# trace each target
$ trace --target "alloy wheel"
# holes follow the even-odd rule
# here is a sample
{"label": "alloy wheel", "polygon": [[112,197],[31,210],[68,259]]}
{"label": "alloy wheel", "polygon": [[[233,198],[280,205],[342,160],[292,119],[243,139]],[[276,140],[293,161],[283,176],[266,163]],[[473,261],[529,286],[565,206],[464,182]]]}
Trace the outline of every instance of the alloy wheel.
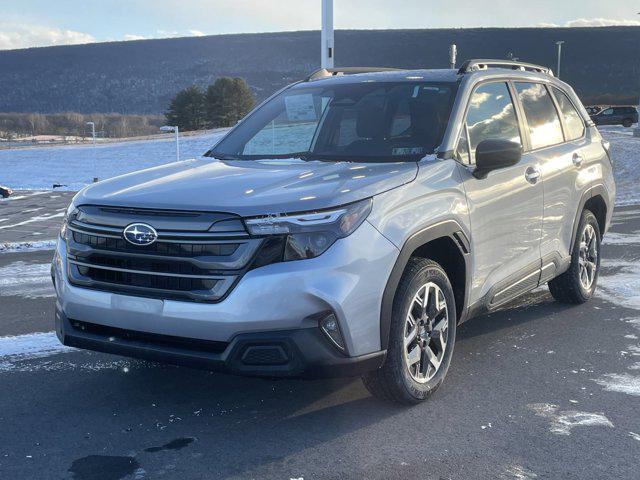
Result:
{"label": "alloy wheel", "polygon": [[591,224],[587,224],[583,230],[580,242],[579,259],[579,279],[582,286],[586,291],[590,290],[593,284],[596,275],[597,269],[598,254],[596,234],[595,230]]}
{"label": "alloy wheel", "polygon": [[449,316],[445,297],[441,288],[433,282],[429,282],[418,289],[412,301],[405,321],[404,334],[404,355],[407,368],[412,378],[419,383],[425,383],[433,378],[438,371],[443,360],[448,340],[448,326]]}

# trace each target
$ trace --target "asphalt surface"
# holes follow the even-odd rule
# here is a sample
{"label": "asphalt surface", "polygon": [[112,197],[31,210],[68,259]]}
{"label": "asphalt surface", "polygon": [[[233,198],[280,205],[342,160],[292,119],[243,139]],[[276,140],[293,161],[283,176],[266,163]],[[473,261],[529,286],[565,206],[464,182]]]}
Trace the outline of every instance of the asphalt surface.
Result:
{"label": "asphalt surface", "polygon": [[[2,337],[53,330],[53,298],[45,277],[51,251],[0,253],[0,479],[215,479],[219,478],[300,479],[531,479],[640,479],[640,304],[639,299],[640,207],[618,209],[610,243],[603,246],[602,288],[590,303],[572,307],[555,303],[545,288],[538,289],[498,312],[469,321],[459,329],[452,364],[444,385],[429,402],[410,408],[387,405],[371,397],[358,379],[320,381],[252,379],[155,364],[76,350],[28,359],[2,355]],[[24,282],[2,282],[15,271],[24,273]],[[0,231],[0,244],[12,232]]]}
{"label": "asphalt surface", "polygon": [[25,242],[32,242],[55,238],[59,230],[62,217],[75,192],[61,191],[16,191],[14,195],[5,199],[0,198],[0,245],[4,243]]}

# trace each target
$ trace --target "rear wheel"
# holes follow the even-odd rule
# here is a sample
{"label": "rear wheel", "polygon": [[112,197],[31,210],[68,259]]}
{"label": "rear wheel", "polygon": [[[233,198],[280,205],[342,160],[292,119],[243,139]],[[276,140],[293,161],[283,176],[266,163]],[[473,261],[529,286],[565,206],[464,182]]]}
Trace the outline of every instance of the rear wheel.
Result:
{"label": "rear wheel", "polygon": [[404,273],[395,296],[387,355],[384,366],[363,376],[363,383],[374,396],[390,401],[407,404],[415,404],[428,398],[443,382],[451,360],[456,332],[456,310],[452,287],[446,274],[440,265],[430,260],[412,257]]}
{"label": "rear wheel", "polygon": [[632,122],[633,123],[631,119],[624,119],[622,123],[623,126],[627,128],[632,126]]}
{"label": "rear wheel", "polygon": [[600,264],[600,234],[599,225],[596,218],[590,210],[584,210],[581,216],[572,253],[571,264],[568,270],[548,283],[551,294],[559,302],[577,304],[586,302],[592,297],[596,287]]}

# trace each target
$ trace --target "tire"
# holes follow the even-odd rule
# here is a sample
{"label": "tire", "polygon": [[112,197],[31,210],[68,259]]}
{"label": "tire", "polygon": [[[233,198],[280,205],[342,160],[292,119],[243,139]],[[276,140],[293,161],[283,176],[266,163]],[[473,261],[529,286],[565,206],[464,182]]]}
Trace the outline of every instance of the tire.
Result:
{"label": "tire", "polygon": [[[421,258],[411,258],[399,283],[394,300],[387,353],[384,365],[380,369],[363,375],[363,382],[367,389],[375,396],[386,401],[411,405],[425,400],[439,388],[443,381],[451,361],[456,336],[456,307],[452,287],[444,269],[436,262]],[[424,294],[428,298],[426,310],[422,308],[419,302]],[[410,337],[416,335],[405,350],[405,336]],[[409,318],[410,311],[417,321],[412,324]],[[416,358],[421,359],[409,368],[409,363]]]}
{"label": "tire", "polygon": [[[585,209],[582,213],[578,227],[572,252],[570,268],[559,276],[548,282],[549,289],[553,297],[559,302],[571,304],[579,304],[584,303],[592,297],[597,285],[597,281],[600,268],[600,256],[601,238],[599,226],[596,218],[592,212]],[[588,231],[593,233],[594,237],[591,243],[583,246],[584,241]],[[585,272],[581,265],[586,263],[586,278],[591,281],[585,283]],[[586,257],[581,260],[581,250]],[[593,268],[593,273],[591,276],[591,268]]]}
{"label": "tire", "polygon": [[623,126],[627,128],[631,127],[633,122],[632,121],[631,119],[624,119],[622,123]]}

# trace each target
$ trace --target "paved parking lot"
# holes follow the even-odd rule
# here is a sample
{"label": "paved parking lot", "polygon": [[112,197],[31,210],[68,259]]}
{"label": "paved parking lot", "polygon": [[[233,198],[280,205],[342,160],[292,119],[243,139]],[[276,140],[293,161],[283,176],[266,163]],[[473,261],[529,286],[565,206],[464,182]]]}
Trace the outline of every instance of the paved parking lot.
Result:
{"label": "paved parking lot", "polygon": [[[371,398],[358,379],[317,381],[253,379],[154,364],[102,354],[60,348],[52,332],[54,298],[47,271],[51,250],[4,251],[0,257],[0,479],[211,479],[216,478],[303,479],[510,479],[639,479],[640,461],[640,207],[618,208],[612,233],[603,248],[603,269],[597,298],[585,305],[572,307],[555,303],[543,287],[496,313],[469,321],[460,328],[450,371],[443,388],[429,402],[410,408],[388,405]],[[48,218],[0,230],[0,244],[32,238],[35,230],[53,240],[56,228]],[[0,225],[17,225],[28,205],[39,206],[46,194],[0,205],[0,218],[6,217],[6,207],[26,201]],[[45,217],[63,211],[68,197],[49,198],[38,215]]]}
{"label": "paved parking lot", "polygon": [[60,227],[60,223],[65,211],[75,192],[62,191],[58,192],[46,191],[16,191],[12,197],[4,199],[0,198],[0,250],[4,244],[19,242],[36,242],[55,238]]}

